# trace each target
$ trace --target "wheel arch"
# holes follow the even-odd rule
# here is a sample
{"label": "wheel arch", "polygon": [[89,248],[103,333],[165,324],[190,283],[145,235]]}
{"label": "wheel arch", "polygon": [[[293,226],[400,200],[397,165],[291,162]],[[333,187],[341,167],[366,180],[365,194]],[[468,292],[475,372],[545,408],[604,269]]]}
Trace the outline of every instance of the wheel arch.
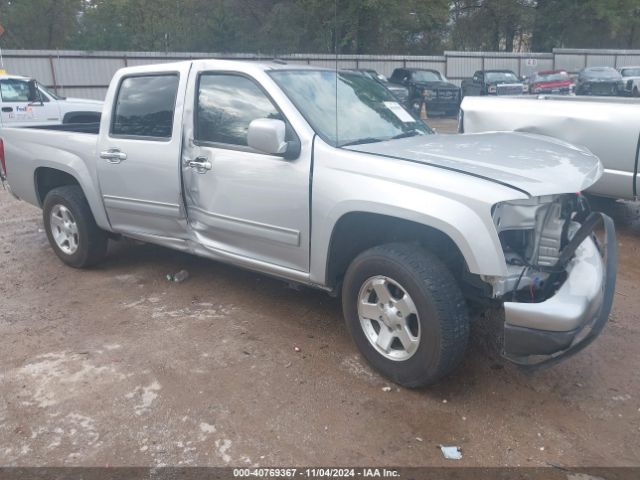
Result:
{"label": "wheel arch", "polygon": [[62,122],[63,124],[78,123],[99,123],[101,118],[101,113],[93,111],[72,111],[64,114]]}
{"label": "wheel arch", "polygon": [[93,185],[92,177],[88,171],[81,172],[68,168],[67,164],[59,163],[46,165],[37,167],[34,171],[33,176],[34,187],[36,200],[39,207],[43,207],[45,197],[52,189],[67,185],[76,185],[80,187],[87,201],[98,226],[106,230],[110,230],[110,225],[96,188]]}
{"label": "wheel arch", "polygon": [[[339,283],[352,259],[367,249],[386,243],[397,242],[417,243],[429,250],[437,256],[452,269],[470,270],[468,255],[464,255],[458,243],[447,233],[436,226],[397,216],[365,211],[351,211],[343,215],[336,221],[332,230],[327,250],[324,281],[325,285],[335,288]],[[475,266],[475,261],[471,264]]]}

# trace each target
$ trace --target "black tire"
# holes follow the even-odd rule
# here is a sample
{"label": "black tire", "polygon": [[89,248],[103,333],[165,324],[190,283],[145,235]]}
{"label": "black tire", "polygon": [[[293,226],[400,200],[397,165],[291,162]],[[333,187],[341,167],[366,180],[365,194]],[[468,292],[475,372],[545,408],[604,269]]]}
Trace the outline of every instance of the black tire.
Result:
{"label": "black tire", "polygon": [[[431,253],[416,245],[393,243],[372,248],[359,255],[349,266],[344,279],[342,291],[343,310],[349,332],[360,351],[372,366],[392,381],[409,388],[423,387],[435,383],[451,372],[459,363],[463,357],[467,346],[469,334],[469,320],[466,303],[453,276],[441,261]],[[383,276],[393,280],[402,286],[413,300],[418,313],[415,321],[420,323],[419,344],[414,353],[405,360],[393,360],[387,358],[375,348],[365,333],[358,312],[358,304],[361,290],[369,279],[376,276]]]}
{"label": "black tire", "polygon": [[[56,255],[66,264],[75,268],[85,268],[94,265],[102,260],[106,254],[108,242],[108,233],[98,227],[85,197],[80,187],[76,185],[53,188],[46,196],[43,206],[43,219],[46,233],[49,241]],[[57,205],[62,205],[70,211],[77,226],[77,249],[72,253],[65,253],[56,242],[52,230],[56,226],[52,226],[51,212]]]}

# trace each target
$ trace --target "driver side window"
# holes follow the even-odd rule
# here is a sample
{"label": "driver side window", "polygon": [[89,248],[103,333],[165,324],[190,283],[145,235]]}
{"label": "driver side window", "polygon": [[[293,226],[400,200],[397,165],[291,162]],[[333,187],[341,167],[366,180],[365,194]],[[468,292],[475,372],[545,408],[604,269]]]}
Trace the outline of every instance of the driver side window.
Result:
{"label": "driver side window", "polygon": [[195,122],[195,140],[200,141],[246,147],[249,124],[254,120],[263,118],[285,120],[281,114],[264,92],[251,80],[241,75],[206,73],[200,76],[198,84],[198,91]]}

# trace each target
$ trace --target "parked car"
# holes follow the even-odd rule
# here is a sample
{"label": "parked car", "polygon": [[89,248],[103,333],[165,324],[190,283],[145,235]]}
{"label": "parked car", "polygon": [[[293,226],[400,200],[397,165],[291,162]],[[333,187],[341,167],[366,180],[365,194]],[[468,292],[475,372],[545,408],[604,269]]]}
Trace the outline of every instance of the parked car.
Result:
{"label": "parked car", "polygon": [[424,103],[427,109],[428,114],[437,113],[448,115],[455,115],[458,113],[460,101],[461,100],[459,87],[449,82],[441,73],[436,70],[409,68],[399,68],[394,70],[390,78],[390,82],[397,85],[402,85],[408,88],[409,94],[408,106],[416,112],[420,111]]}
{"label": "parked car", "polygon": [[[410,387],[432,384],[454,369],[463,356],[470,336],[467,302],[504,307],[504,355],[511,361],[529,366],[555,363],[587,346],[603,329],[612,305],[616,270],[614,228],[609,217],[588,211],[578,192],[591,186],[603,174],[599,159],[585,149],[530,134],[434,135],[423,122],[402,107],[387,89],[361,74],[314,67],[218,60],[198,60],[167,64],[120,69],[111,80],[99,129],[77,133],[74,126],[2,129],[0,164],[14,196],[42,208],[46,234],[56,255],[71,267],[87,267],[104,259],[109,237],[125,236],[233,264],[340,295],[349,332],[365,358],[392,381]],[[603,224],[607,239],[601,250],[592,237],[596,225]]]}
{"label": "parked car", "polygon": [[461,87],[463,97],[470,96],[501,95],[521,95],[529,90],[527,86],[513,71],[507,70],[480,70],[475,72],[472,78],[463,80]]}
{"label": "parked car", "polygon": [[583,145],[601,159],[604,167],[604,173],[600,180],[586,190],[592,194],[614,198],[633,199],[638,195],[640,186],[637,168],[638,142],[637,112],[640,107],[640,101],[621,98],[598,98],[559,96],[541,96],[517,98],[467,98],[462,102],[460,129],[466,133],[475,133],[491,131],[514,131],[545,135],[576,145]]}
{"label": "parked car", "polygon": [[567,72],[562,70],[539,71],[528,78],[528,91],[533,94],[569,94],[574,93],[575,85],[573,81]]}
{"label": "parked car", "polygon": [[20,126],[71,123],[99,122],[102,110],[103,102],[94,100],[67,98],[56,95],[37,83],[36,79],[14,75],[0,74],[0,97],[1,101],[0,126]]}
{"label": "parked car", "polygon": [[636,67],[631,66],[629,67],[620,68],[619,71],[622,76],[624,84],[624,92],[626,96],[640,97],[640,67],[636,66]]}
{"label": "parked car", "polygon": [[624,82],[621,74],[616,69],[609,67],[589,67],[580,71],[577,80],[575,89],[577,95],[614,96],[619,96],[624,94]]}
{"label": "parked car", "polygon": [[393,93],[400,103],[406,106],[408,101],[409,95],[409,90],[405,86],[392,83],[383,75],[372,69],[355,69],[351,71],[359,72],[380,83]]}

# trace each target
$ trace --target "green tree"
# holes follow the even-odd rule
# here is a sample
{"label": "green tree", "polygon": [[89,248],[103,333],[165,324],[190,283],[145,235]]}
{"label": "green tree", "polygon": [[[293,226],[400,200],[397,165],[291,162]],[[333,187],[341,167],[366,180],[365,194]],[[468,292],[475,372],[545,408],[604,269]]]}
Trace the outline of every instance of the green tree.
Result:
{"label": "green tree", "polygon": [[5,33],[0,39],[1,45],[5,48],[40,49],[59,49],[68,47],[70,40],[78,26],[78,15],[82,7],[82,0],[0,0],[0,23],[5,29]]}
{"label": "green tree", "polygon": [[453,24],[451,41],[453,48],[463,50],[513,51],[526,48],[535,18],[535,1],[531,0],[459,0],[452,2],[452,20]]}
{"label": "green tree", "polygon": [[610,0],[606,1],[596,0],[538,0],[536,7],[536,19],[533,31],[533,49],[537,51],[548,51],[557,47],[582,48],[640,48],[640,0]]}

